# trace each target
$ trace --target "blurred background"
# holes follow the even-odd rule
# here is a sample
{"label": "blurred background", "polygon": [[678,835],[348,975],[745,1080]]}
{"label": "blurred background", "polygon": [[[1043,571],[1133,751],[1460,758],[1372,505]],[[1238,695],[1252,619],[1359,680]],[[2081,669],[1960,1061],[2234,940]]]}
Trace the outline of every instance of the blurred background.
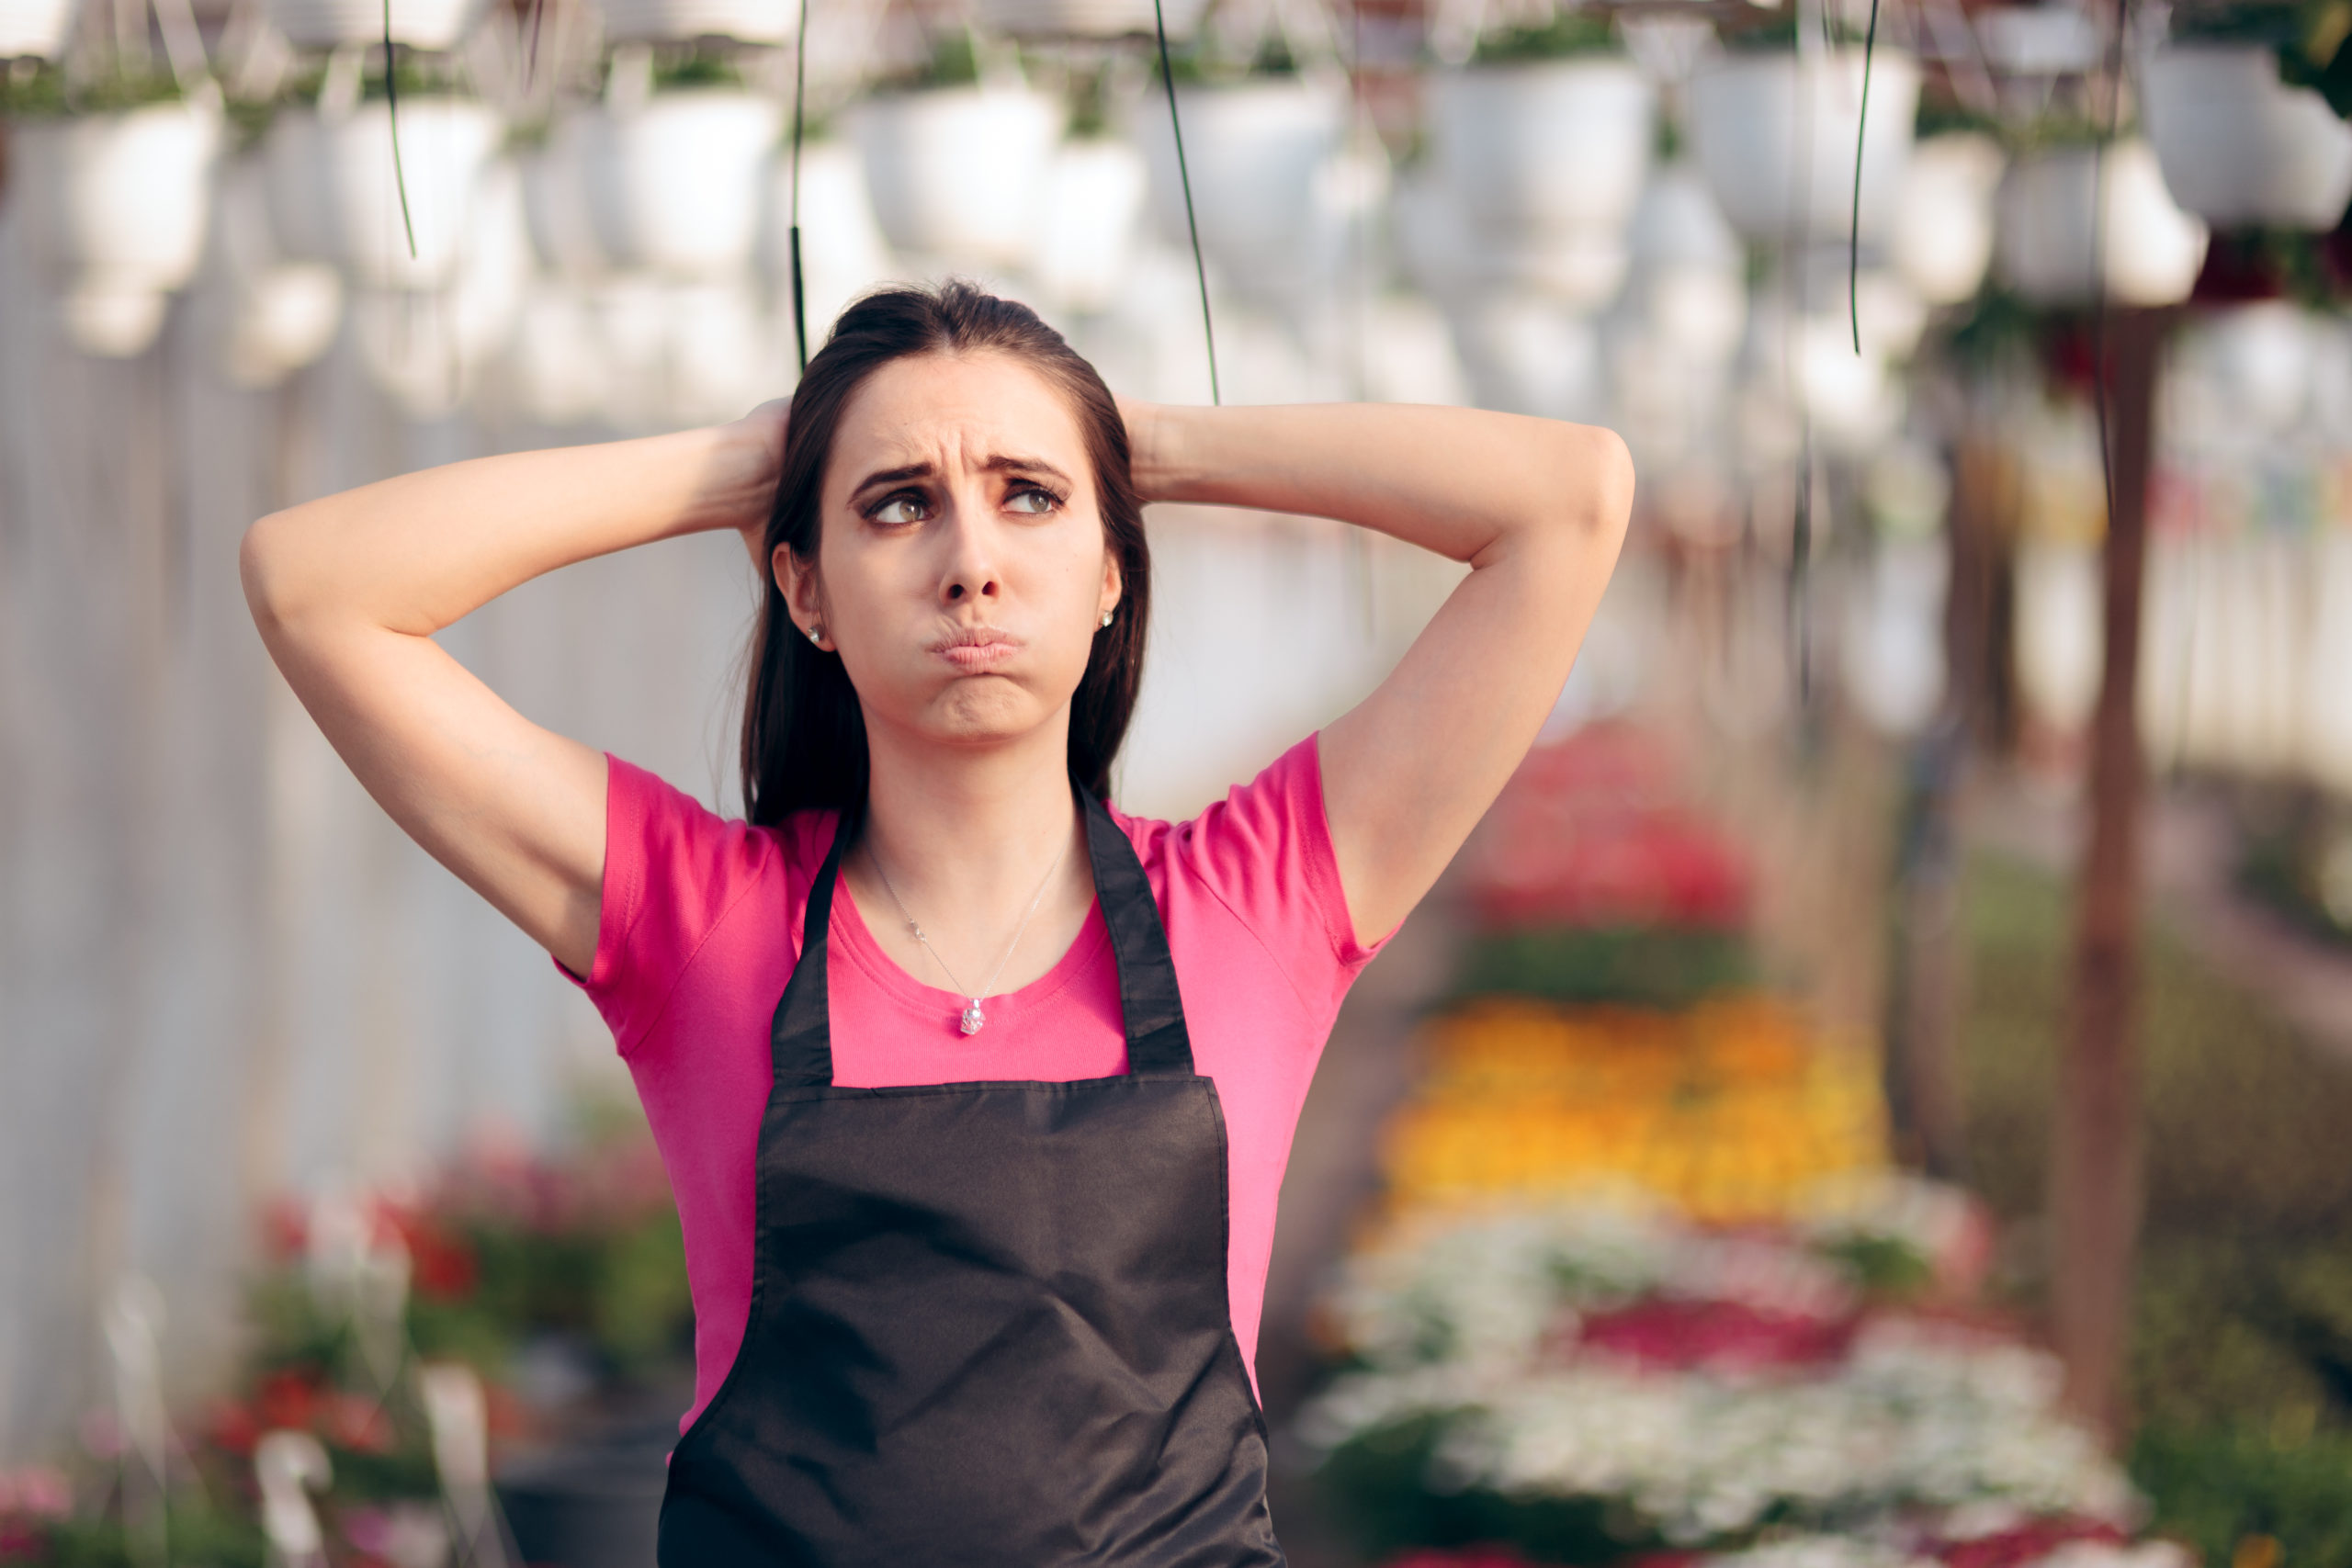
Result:
{"label": "blurred background", "polygon": [[[1035,304],[1127,396],[1183,402],[1367,399],[1470,404],[1611,424],[1634,447],[1641,488],[1627,551],[1545,737],[1452,873],[1358,985],[1333,1036],[1293,1156],[1258,1371],[1276,1447],[1276,1519],[1300,1567],[1565,1562],[1769,1568],[2302,1568],[2352,1554],[2352,1],[1626,0],[0,0],[0,1562],[644,1565],[693,1347],[673,1208],[606,1032],[538,952],[406,841],[360,793],[266,664],[235,581],[242,528],[287,502],[459,457],[718,422],[793,385],[797,287],[811,341],[869,285],[960,273]],[[1186,818],[1372,688],[1462,571],[1396,542],[1312,519],[1159,508],[1150,671],[1116,790],[1128,811]],[[694,538],[559,572],[452,626],[444,642],[529,715],[733,808],[733,728],[755,584],[733,539]]]}

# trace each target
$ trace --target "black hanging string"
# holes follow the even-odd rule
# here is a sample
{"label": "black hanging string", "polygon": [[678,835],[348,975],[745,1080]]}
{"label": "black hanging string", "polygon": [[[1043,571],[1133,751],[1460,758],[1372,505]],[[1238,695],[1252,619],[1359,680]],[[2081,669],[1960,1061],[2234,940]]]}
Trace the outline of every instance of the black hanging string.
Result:
{"label": "black hanging string", "polygon": [[809,361],[800,232],[798,218],[804,129],[805,72],[809,0],[799,0],[796,50],[791,157],[791,180],[788,235],[789,280],[799,369],[805,374]]}
{"label": "black hanging string", "polygon": [[397,189],[405,235],[411,260],[418,259],[410,210],[400,149],[397,120],[396,56],[391,26],[391,0],[383,0],[382,11],[388,115]]}
{"label": "black hanging string", "polygon": [[523,88],[527,92],[535,81],[536,62],[546,0],[532,0],[526,44],[526,66]]}
{"label": "black hanging string", "polygon": [[1854,349],[1858,357],[1862,354],[1859,328],[1859,228],[1862,179],[1863,152],[1866,141],[1868,111],[1876,27],[1879,14],[1879,0],[1871,0],[1866,36],[1856,149],[1849,237],[1849,315]]}
{"label": "black hanging string", "polygon": [[1208,288],[1184,150],[1161,0],[1154,0],[1155,24],[1163,85],[1167,98],[1190,239],[1194,259],[1207,352],[1213,404],[1222,406]]}

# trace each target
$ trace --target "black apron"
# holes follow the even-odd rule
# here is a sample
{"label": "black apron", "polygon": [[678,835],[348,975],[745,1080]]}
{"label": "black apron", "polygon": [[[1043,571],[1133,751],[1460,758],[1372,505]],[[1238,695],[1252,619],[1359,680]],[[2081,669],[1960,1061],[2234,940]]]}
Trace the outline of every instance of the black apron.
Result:
{"label": "black apron", "polygon": [[1035,1568],[1082,1563],[1180,1568],[1281,1568],[1265,1496],[1266,1430],[1230,1325],[1227,1288],[1227,1156],[1215,1084],[1196,1073],[1165,931],[1141,863],[1101,802],[1078,785],[1098,897],[1115,950],[1130,1069],[1125,1076],[1072,1082],[1005,1081],[868,1089],[834,1086],[828,1011],[826,936],[840,861],[858,815],[845,812],[807,906],[802,953],[773,1017],[774,1085],[759,1134],[753,1293],[744,1339],[726,1382],[673,1453],[660,1523],[661,1567]]}

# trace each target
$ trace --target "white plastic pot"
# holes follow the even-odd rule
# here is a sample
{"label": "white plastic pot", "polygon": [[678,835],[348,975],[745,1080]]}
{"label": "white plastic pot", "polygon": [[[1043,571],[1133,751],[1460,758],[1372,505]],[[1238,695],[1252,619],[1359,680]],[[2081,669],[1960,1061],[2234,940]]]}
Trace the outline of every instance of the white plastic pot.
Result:
{"label": "white plastic pot", "polygon": [[[973,13],[980,26],[991,32],[1021,39],[1108,39],[1155,33],[1155,13],[1151,0],[973,0]],[[1170,39],[1188,39],[1196,28],[1206,0],[1165,0],[1161,9]]]}
{"label": "white plastic pot", "polygon": [[2143,118],[2172,195],[2182,207],[2217,227],[2277,226],[2323,231],[2335,227],[2352,196],[2352,128],[2337,118],[2318,91],[2280,83],[2275,54],[2263,45],[2199,44],[2170,45],[2147,59],[2141,75]]}
{"label": "white plastic pot", "polygon": [[16,131],[14,192],[32,255],[63,294],[67,330],[85,353],[126,358],[144,351],[162,323],[165,295],[187,283],[201,258],[209,207],[209,170],[220,138],[218,115],[199,107],[172,102],[116,113],[25,122]]}
{"label": "white plastic pot", "polygon": [[[842,310],[854,298],[892,275],[895,265],[868,199],[863,166],[854,147],[827,140],[807,144],[802,150],[800,218],[803,296],[811,355],[819,348]],[[790,353],[792,330],[790,286],[791,166],[788,149],[775,155],[763,177],[761,230],[756,253],[759,272],[777,307],[779,328]]]}
{"label": "white plastic pot", "polygon": [[75,12],[74,0],[0,0],[0,59],[32,57],[55,59],[71,28]]}
{"label": "white plastic pot", "polygon": [[1745,236],[1770,243],[1845,241],[1854,226],[1854,179],[1858,143],[1862,160],[1859,233],[1867,243],[1885,235],[1905,183],[1919,88],[1919,66],[1904,51],[1880,47],[1871,56],[1868,130],[1861,124],[1864,51],[1857,46],[1814,53],[1724,54],[1695,73],[1686,91],[1686,114],[1693,152],[1728,219]]}
{"label": "white plastic pot", "polygon": [[[270,21],[297,49],[331,50],[341,46],[381,41],[385,32],[385,0],[266,0],[265,11]],[[395,41],[420,49],[441,51],[458,43],[473,14],[473,0],[390,0],[391,34]]]}
{"label": "white plastic pot", "polygon": [[1621,235],[1640,199],[1654,138],[1654,93],[1631,63],[1611,58],[1476,68],[1439,73],[1431,80],[1430,125],[1436,169],[1473,220],[1505,231],[1577,229]]}
{"label": "white plastic pot", "polygon": [[1634,214],[1628,236],[1641,309],[1659,341],[1682,355],[1708,364],[1724,361],[1737,349],[1747,318],[1744,250],[1698,173],[1687,163],[1658,169],[1649,181]]}
{"label": "white plastic pot", "polygon": [[751,260],[758,227],[761,176],[780,129],[780,111],[771,100],[736,90],[695,89],[656,94],[637,106],[603,105],[576,116],[574,129],[588,209],[600,249],[618,266],[649,270],[679,280],[718,281],[742,277]]}
{"label": "white plastic pot", "polygon": [[526,228],[539,265],[561,278],[583,283],[599,278],[613,265],[598,236],[588,189],[587,144],[591,139],[586,114],[568,113],[556,118],[545,144],[520,159]]}
{"label": "white plastic pot", "polygon": [[2009,169],[1999,191],[1996,262],[2003,279],[2027,299],[2041,305],[2087,304],[2098,294],[2102,276],[2107,296],[2122,304],[2145,306],[2177,303],[2189,295],[2203,261],[2209,234],[2203,222],[2177,208],[2165,184],[2154,154],[2145,142],[2132,138],[2109,144],[2102,164],[2098,147],[2057,148],[2022,158]]}
{"label": "white plastic pot", "polygon": [[[1281,293],[1318,272],[1317,253],[1328,245],[1318,189],[1324,171],[1340,144],[1347,107],[1341,92],[1296,77],[1179,88],[1178,103],[1201,246],[1238,288],[1261,293]],[[1184,199],[1165,99],[1154,94],[1139,106],[1134,128],[1150,171],[1151,209],[1158,231],[1173,246],[1189,246]]]}
{"label": "white plastic pot", "polygon": [[325,263],[287,261],[269,226],[264,168],[250,155],[223,170],[212,223],[209,262],[198,300],[205,336],[221,373],[232,385],[254,389],[277,385],[293,371],[315,361],[331,344],[342,319],[344,299],[341,275]]}
{"label": "white plastic pot", "polygon": [[447,418],[471,396],[481,369],[503,350],[512,335],[528,277],[530,255],[523,216],[519,174],[503,159],[476,170],[458,215],[467,239],[440,287],[428,289],[378,283],[356,291],[351,306],[352,323],[367,374],[412,419]]}
{"label": "white plastic pot", "polygon": [[717,37],[754,44],[782,44],[793,37],[798,17],[798,0],[597,0],[609,42],[684,40],[705,37]]}
{"label": "white plastic pot", "polygon": [[2101,552],[2097,541],[2028,539],[2020,544],[2014,560],[2016,599],[2013,649],[2019,689],[2029,710],[2048,728],[2063,734],[2079,733],[2087,724],[2097,702],[2103,669]]}
{"label": "white plastic pot", "polygon": [[1043,240],[1035,267],[1038,283],[1049,298],[1067,310],[1091,313],[1108,308],[1127,278],[1149,180],[1142,154],[1127,141],[1091,140],[1067,143],[1057,152],[1048,176],[1043,220]]}
{"label": "white plastic pot", "polygon": [[1942,634],[1950,557],[1940,538],[1913,537],[1880,539],[1867,576],[1850,600],[1839,648],[1839,661],[1846,692],[1864,718],[1879,732],[1895,736],[1916,735],[1935,716],[1942,702],[1946,675]]}
{"label": "white plastic pot", "polygon": [[402,101],[398,118],[400,175],[404,179],[407,223],[392,152],[392,120],[384,100],[367,100],[344,118],[329,120],[308,109],[280,115],[265,143],[270,213],[277,231],[290,257],[333,261],[347,268],[357,287],[379,289],[434,289],[451,278],[466,241],[466,215],[478,179],[500,136],[499,121],[491,108],[471,100],[433,96]]}
{"label": "white plastic pot", "polygon": [[1046,175],[1064,118],[1059,104],[1046,95],[1018,88],[973,86],[881,96],[862,101],[846,115],[851,138],[860,151],[875,214],[891,245],[903,252],[969,264],[1018,269],[1035,252]]}
{"label": "white plastic pot", "polygon": [[1888,239],[1891,257],[1899,274],[1923,301],[1931,306],[1953,305],[1973,298],[1980,288],[1993,252],[1995,233],[1994,200],[2006,162],[1997,143],[1981,133],[1962,132],[1933,136],[1913,147]]}

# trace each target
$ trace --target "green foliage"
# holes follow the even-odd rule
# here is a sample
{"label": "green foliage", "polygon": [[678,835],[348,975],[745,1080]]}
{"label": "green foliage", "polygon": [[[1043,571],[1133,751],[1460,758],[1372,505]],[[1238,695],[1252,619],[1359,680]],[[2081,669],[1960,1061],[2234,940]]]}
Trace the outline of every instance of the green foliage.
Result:
{"label": "green foliage", "polygon": [[121,112],[159,103],[177,102],[183,96],[177,82],[167,72],[154,69],[112,71],[87,80],[73,80],[63,69],[44,62],[20,61],[0,70],[0,118],[32,119]]}
{"label": "green foliage", "polygon": [[1333,1450],[1316,1476],[1331,1503],[1330,1517],[1344,1521],[1367,1560],[1377,1562],[1411,1547],[1458,1547],[1489,1543],[1513,1546],[1538,1562],[1607,1565],[1661,1544],[1645,1521],[1597,1499],[1502,1495],[1478,1487],[1441,1493],[1427,1483],[1430,1466],[1450,1418],[1442,1413],[1424,1413],[1367,1431]]}
{"label": "green foliage", "polygon": [[[265,1538],[251,1518],[217,1509],[201,1499],[184,1493],[175,1498],[166,1518],[166,1540],[172,1562],[203,1563],[209,1568],[263,1568],[267,1556]],[[62,1521],[47,1531],[40,1553],[33,1559],[48,1568],[141,1568],[161,1559],[150,1551],[138,1548],[119,1519],[76,1518]]]}
{"label": "green foliage", "polygon": [[2326,1568],[2352,1562],[2352,1438],[2335,1435],[2291,1442],[2235,1427],[2184,1429],[2150,1427],[2140,1433],[2130,1457],[2134,1480],[2155,1500],[2154,1530],[2187,1540],[2210,1564],[2227,1564],[2247,1537],[2267,1536],[2279,1542],[2285,1565]]}
{"label": "green foliage", "polygon": [[[2140,969],[2136,1020],[2143,1055],[2146,1200],[2128,1372],[2131,1403],[2146,1426],[2132,1463],[2157,1506],[2156,1529],[2191,1539],[2220,1564],[2245,1534],[2271,1534],[2285,1545],[2285,1564],[2352,1562],[2352,1163],[2341,1158],[2343,1127],[2352,1123],[2352,1069],[2321,1055],[2289,1025],[2207,966],[2163,925],[2151,922]],[[1977,1189],[2005,1219],[2031,1222],[2042,1210],[2072,919],[2061,879],[2011,862],[1984,857],[1970,867],[1965,924],[1973,979],[1963,1039],[1970,1157]],[[2024,1303],[2041,1295],[2039,1272],[2017,1281]]]}
{"label": "green foliage", "polygon": [[1860,1292],[1874,1299],[1899,1300],[1913,1297],[1934,1282],[1933,1261],[1905,1238],[1890,1235],[1860,1233],[1827,1239],[1819,1249],[1833,1260],[1844,1266]]}
{"label": "green foliage", "polygon": [[706,88],[741,89],[747,81],[741,69],[730,56],[716,50],[695,47],[678,53],[656,53],[650,82],[655,91],[702,89]]}
{"label": "green foliage", "polygon": [[1491,65],[1623,52],[1612,18],[1608,13],[1564,5],[1545,24],[1500,29],[1479,37],[1472,62]]}
{"label": "green foliage", "polygon": [[1715,992],[1751,986],[1757,979],[1752,953],[1738,933],[1662,927],[1589,928],[1535,927],[1487,933],[1472,941],[1465,949],[1454,994],[1457,998],[1487,995],[1516,995],[1566,1002],[1610,1001],[1669,1010],[1686,1007]]}

